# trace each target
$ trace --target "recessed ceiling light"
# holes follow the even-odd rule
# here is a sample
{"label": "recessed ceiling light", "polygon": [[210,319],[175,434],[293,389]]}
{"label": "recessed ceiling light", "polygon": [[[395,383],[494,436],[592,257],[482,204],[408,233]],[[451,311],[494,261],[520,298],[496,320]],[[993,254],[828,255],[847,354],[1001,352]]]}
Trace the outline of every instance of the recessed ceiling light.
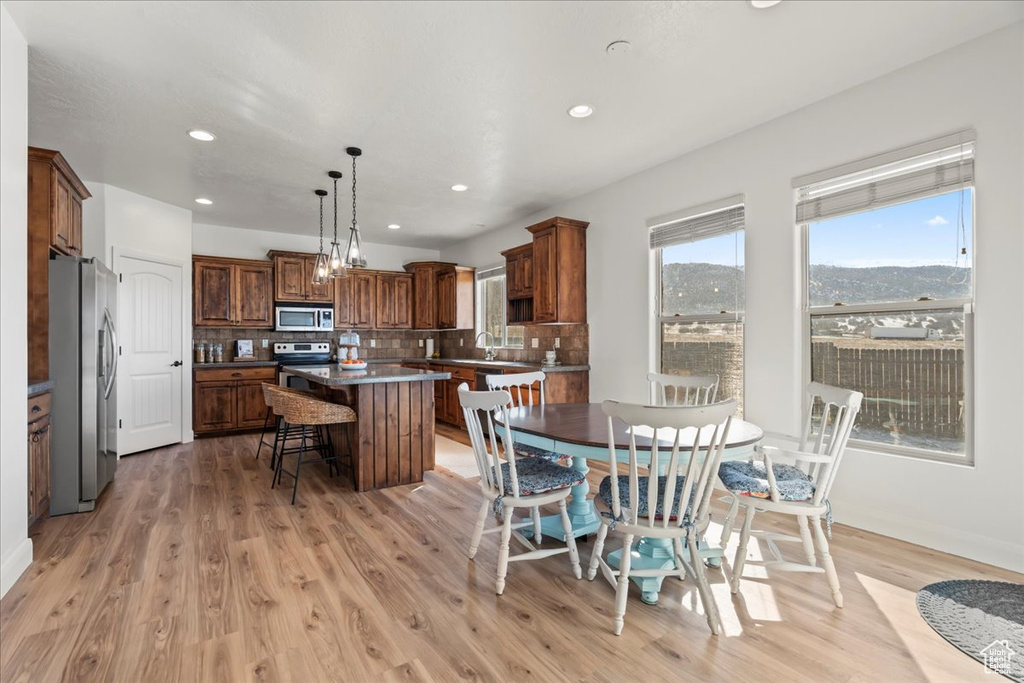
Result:
{"label": "recessed ceiling light", "polygon": [[400,224],[392,223],[393,224],[388,224],[387,227],[388,229],[395,230],[400,229]]}
{"label": "recessed ceiling light", "polygon": [[619,55],[628,53],[631,49],[631,44],[625,40],[617,40],[606,46],[606,53],[614,55]]}
{"label": "recessed ceiling light", "polygon": [[773,7],[781,2],[781,0],[748,0],[752,8],[759,9],[767,9]]}
{"label": "recessed ceiling light", "polygon": [[580,104],[572,107],[567,111],[569,115],[574,118],[585,118],[590,116],[594,111],[591,106],[584,104]]}
{"label": "recessed ceiling light", "polygon": [[458,192],[463,192],[469,189],[467,185],[461,184],[456,184],[451,186],[451,190]]}
{"label": "recessed ceiling light", "polygon": [[196,199],[195,198],[195,202],[202,205],[212,205],[213,203],[211,199],[201,197]]}
{"label": "recessed ceiling light", "polygon": [[194,129],[187,132],[189,136],[196,140],[207,142],[215,140],[216,136],[212,133],[208,131],[199,129]]}

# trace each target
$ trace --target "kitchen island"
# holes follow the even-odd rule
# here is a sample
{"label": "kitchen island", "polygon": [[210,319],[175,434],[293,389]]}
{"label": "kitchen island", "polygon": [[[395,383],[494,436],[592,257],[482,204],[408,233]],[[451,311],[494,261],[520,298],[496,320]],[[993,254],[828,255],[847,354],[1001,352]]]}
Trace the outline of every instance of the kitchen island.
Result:
{"label": "kitchen island", "polygon": [[282,370],[308,381],[325,400],[348,406],[356,412],[357,420],[354,424],[330,426],[331,439],[340,454],[351,443],[353,479],[356,490],[364,491],[421,482],[424,472],[434,468],[434,381],[450,379],[450,373],[373,364],[361,371],[349,371],[334,363],[329,364],[285,366]]}

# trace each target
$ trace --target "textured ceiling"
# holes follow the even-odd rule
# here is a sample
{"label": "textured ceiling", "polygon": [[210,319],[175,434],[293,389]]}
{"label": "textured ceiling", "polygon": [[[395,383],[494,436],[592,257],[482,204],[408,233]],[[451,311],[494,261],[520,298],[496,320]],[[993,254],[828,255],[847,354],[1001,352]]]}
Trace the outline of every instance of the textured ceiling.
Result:
{"label": "textured ceiling", "polygon": [[[360,223],[367,241],[436,247],[513,221],[1021,19],[1024,2],[785,2],[770,11],[753,11],[746,2],[177,2],[4,2],[30,44],[30,144],[62,150],[80,175],[192,209],[198,222],[301,233],[316,231],[315,187],[328,187],[327,169],[341,169],[340,222],[350,217],[350,162],[343,149],[352,144],[365,149],[359,168]],[[605,46],[617,38],[631,41],[634,49],[623,57],[606,55]],[[565,110],[583,101],[596,108],[590,119],[572,120]],[[216,143],[197,143],[184,134],[197,126],[217,133]],[[197,196],[213,198],[213,207],[193,204]],[[471,186],[465,194],[450,191],[454,182]],[[392,221],[404,226],[398,232],[384,229]]]}

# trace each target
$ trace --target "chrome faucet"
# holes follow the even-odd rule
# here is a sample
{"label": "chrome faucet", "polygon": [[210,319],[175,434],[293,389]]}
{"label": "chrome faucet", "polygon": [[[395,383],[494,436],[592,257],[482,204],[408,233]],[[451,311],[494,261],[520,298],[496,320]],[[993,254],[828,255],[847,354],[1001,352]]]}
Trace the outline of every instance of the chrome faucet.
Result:
{"label": "chrome faucet", "polygon": [[492,361],[496,359],[496,354],[494,350],[494,335],[488,331],[485,331],[478,334],[474,343],[479,346],[481,336],[482,337],[490,338],[490,345],[486,347],[485,356],[485,360]]}

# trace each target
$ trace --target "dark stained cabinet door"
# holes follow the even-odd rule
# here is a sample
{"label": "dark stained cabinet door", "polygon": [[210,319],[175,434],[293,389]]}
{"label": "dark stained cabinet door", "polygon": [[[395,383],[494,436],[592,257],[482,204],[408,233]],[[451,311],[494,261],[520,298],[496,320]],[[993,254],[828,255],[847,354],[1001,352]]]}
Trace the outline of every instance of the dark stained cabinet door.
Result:
{"label": "dark stained cabinet door", "polygon": [[522,297],[532,297],[534,289],[533,284],[534,280],[533,273],[533,256],[532,249],[520,256],[517,265],[519,286],[519,295]]}
{"label": "dark stained cabinet door", "polygon": [[534,233],[533,250],[533,320],[539,323],[557,321],[557,294],[556,290],[558,279],[556,269],[557,259],[555,234],[553,229]]}
{"label": "dark stained cabinet door", "polygon": [[228,263],[204,262],[196,261],[193,268],[194,325],[201,327],[224,327],[233,326],[235,317],[235,299],[233,290],[235,285],[235,267]]}
{"label": "dark stained cabinet door", "polygon": [[29,487],[28,506],[28,514],[31,520],[39,519],[48,512],[49,506],[51,479],[50,469],[51,463],[51,419],[49,415],[28,424],[28,456],[29,472],[28,483]]}
{"label": "dark stained cabinet door", "polygon": [[413,276],[405,275],[394,275],[393,296],[393,327],[399,329],[411,329],[413,312]]}
{"label": "dark stained cabinet door", "polygon": [[375,328],[376,301],[376,276],[372,273],[350,271],[349,276],[352,280],[353,312],[353,327],[368,329]]}
{"label": "dark stained cabinet door", "polygon": [[306,301],[307,289],[305,283],[307,267],[306,265],[307,259],[300,256],[279,256],[274,259],[275,273],[275,297],[276,301],[301,302]]}
{"label": "dark stained cabinet door", "polygon": [[437,273],[437,328],[442,329],[454,329],[456,325],[456,272],[447,270]]}
{"label": "dark stained cabinet door", "polygon": [[394,328],[394,277],[390,275],[377,275],[375,279],[376,285],[376,327],[380,329],[389,329]]}
{"label": "dark stained cabinet door", "polygon": [[53,202],[54,212],[51,225],[51,244],[58,250],[67,254],[71,254],[72,236],[71,215],[72,193],[71,187],[61,174],[53,169],[52,174],[52,181],[54,189],[54,198]]}
{"label": "dark stained cabinet door", "polygon": [[236,382],[232,381],[194,383],[194,398],[193,402],[194,422],[194,428],[195,432],[233,429],[236,424],[236,403],[237,393]]}
{"label": "dark stained cabinet door", "polygon": [[268,264],[247,264],[234,266],[236,275],[236,311],[235,322],[236,326],[252,328],[273,328],[273,266]]}
{"label": "dark stained cabinet door", "polygon": [[72,193],[70,205],[70,237],[69,250],[73,255],[80,256],[82,245],[82,201],[76,194]]}
{"label": "dark stained cabinet door", "polygon": [[237,420],[235,426],[239,428],[262,427],[264,423],[268,410],[263,393],[263,380],[246,380],[237,382]]}
{"label": "dark stained cabinet door", "polygon": [[335,328],[349,328],[354,326],[353,309],[353,283],[354,279],[351,275],[343,278],[334,279],[334,322]]}
{"label": "dark stained cabinet door", "polygon": [[316,262],[315,257],[307,257],[304,262],[303,283],[305,290],[305,300],[310,302],[333,303],[333,298],[334,290],[332,282],[329,280],[324,284],[313,284],[312,280],[314,273]]}
{"label": "dark stained cabinet door", "polygon": [[433,329],[437,328],[436,317],[436,289],[437,285],[435,268],[431,266],[415,266],[412,272],[413,303],[412,308],[412,325],[414,329]]}

